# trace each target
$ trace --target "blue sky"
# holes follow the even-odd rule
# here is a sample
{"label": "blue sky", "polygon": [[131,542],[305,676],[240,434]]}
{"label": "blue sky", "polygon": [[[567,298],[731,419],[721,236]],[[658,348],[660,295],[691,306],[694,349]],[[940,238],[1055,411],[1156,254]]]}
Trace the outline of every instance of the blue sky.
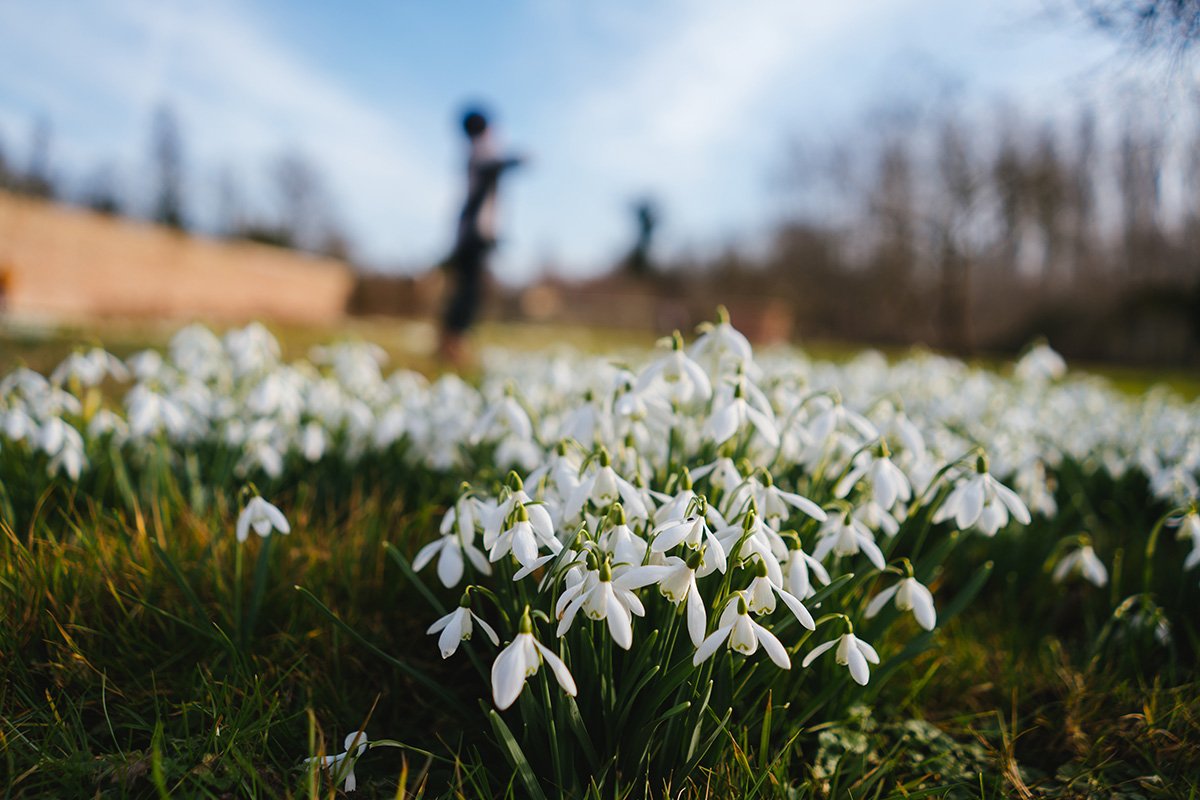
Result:
{"label": "blue sky", "polygon": [[480,97],[496,109],[502,139],[532,155],[531,167],[505,186],[499,274],[510,282],[528,279],[547,261],[574,275],[592,273],[622,254],[632,237],[629,200],[644,191],[657,196],[664,209],[663,245],[669,251],[702,251],[732,240],[753,241],[779,213],[775,174],[790,138],[829,139],[851,132],[873,106],[927,98],[950,83],[973,105],[1008,100],[1050,115],[1098,86],[1127,78],[1111,43],[1045,14],[1048,0],[867,0],[847,2],[691,0],[510,0],[506,2],[383,0],[337,3],[308,0],[92,0],[8,0],[0,5],[0,143],[11,158],[23,157],[33,119],[43,114],[53,122],[55,167],[65,175],[82,176],[103,160],[113,160],[130,189],[144,172],[152,108],[164,98],[174,105],[182,123],[193,191],[200,206],[215,190],[215,173],[228,164],[249,189],[263,191],[264,163],[287,148],[303,151],[323,168],[349,229],[369,265],[413,271],[424,267],[447,251],[460,192],[463,154],[455,124],[461,102]]}

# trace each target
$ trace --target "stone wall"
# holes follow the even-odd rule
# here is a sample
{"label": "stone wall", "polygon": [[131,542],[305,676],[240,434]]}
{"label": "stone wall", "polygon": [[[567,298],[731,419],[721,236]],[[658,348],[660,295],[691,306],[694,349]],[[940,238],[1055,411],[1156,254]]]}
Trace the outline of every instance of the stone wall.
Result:
{"label": "stone wall", "polygon": [[147,223],[108,217],[82,210],[0,193],[0,305],[12,315],[66,319],[101,317],[201,318],[239,320],[257,318],[304,323],[329,323],[342,317],[355,280],[350,267],[341,262],[257,244],[223,242],[179,233]]}

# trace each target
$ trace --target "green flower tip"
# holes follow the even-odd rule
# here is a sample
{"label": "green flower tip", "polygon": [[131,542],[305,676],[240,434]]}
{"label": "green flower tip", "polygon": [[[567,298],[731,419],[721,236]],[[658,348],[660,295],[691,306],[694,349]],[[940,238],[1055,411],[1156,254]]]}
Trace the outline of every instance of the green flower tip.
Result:
{"label": "green flower tip", "polygon": [[681,469],[680,476],[680,486],[682,490],[693,490],[693,481],[688,469],[686,466]]}

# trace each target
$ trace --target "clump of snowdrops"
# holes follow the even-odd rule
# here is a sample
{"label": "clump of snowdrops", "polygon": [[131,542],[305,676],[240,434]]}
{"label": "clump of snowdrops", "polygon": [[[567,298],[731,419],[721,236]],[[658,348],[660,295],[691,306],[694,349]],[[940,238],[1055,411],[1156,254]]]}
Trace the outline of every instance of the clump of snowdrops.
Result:
{"label": "clump of snowdrops", "polygon": [[[747,341],[722,317],[687,348],[678,334],[662,342],[660,355],[638,371],[616,369],[608,386],[592,387],[561,405],[558,442],[493,489],[467,484],[443,518],[439,535],[415,554],[413,570],[431,569],[458,601],[428,628],[445,659],[465,650],[491,688],[488,715],[496,742],[532,794],[543,784],[570,792],[620,776],[667,780],[721,757],[752,730],[763,756],[849,705],[873,697],[872,685],[929,645],[939,617],[954,614],[986,579],[986,563],[953,596],[936,599],[930,588],[961,530],[993,534],[1012,519],[1027,525],[1031,515],[1021,499],[989,472],[987,456],[975,446],[946,461],[933,455],[920,432],[895,409],[880,426],[848,407],[834,390],[790,396],[763,378]],[[490,402],[472,433],[476,441],[503,445],[544,426],[509,387]],[[930,538],[932,527],[950,521],[955,532]]]}

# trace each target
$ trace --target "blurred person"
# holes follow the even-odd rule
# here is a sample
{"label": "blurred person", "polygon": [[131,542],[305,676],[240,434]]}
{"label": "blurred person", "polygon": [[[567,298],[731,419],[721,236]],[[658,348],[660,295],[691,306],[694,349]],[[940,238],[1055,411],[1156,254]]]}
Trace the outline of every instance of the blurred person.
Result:
{"label": "blurred person", "polygon": [[634,246],[626,260],[626,265],[630,273],[637,277],[644,277],[654,273],[654,266],[651,256],[651,247],[658,222],[658,213],[655,204],[648,198],[643,198],[634,205],[633,210],[636,220],[637,234]]}
{"label": "blurred person", "polygon": [[452,278],[452,291],[444,314],[439,349],[440,356],[458,367],[466,357],[465,336],[477,317],[482,300],[489,256],[497,241],[496,215],[499,180],[505,172],[524,163],[528,159],[513,154],[499,155],[486,112],[479,108],[470,108],[463,114],[462,127],[469,144],[466,197],[459,217],[454,248],[446,263]]}

